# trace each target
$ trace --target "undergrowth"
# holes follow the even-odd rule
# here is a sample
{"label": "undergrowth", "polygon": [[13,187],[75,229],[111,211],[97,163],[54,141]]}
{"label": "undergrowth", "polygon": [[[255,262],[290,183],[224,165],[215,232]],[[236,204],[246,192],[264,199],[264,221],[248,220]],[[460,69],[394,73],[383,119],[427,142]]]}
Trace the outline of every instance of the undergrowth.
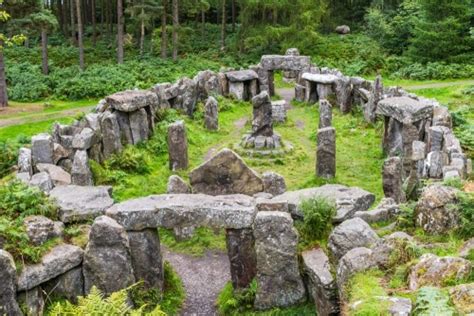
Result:
{"label": "undergrowth", "polygon": [[215,250],[226,251],[226,239],[224,230],[215,231],[209,228],[201,227],[195,230],[193,236],[189,239],[181,241],[177,240],[172,230],[161,228],[159,229],[160,241],[171,250],[176,252],[188,254],[195,256],[202,256],[209,250]]}

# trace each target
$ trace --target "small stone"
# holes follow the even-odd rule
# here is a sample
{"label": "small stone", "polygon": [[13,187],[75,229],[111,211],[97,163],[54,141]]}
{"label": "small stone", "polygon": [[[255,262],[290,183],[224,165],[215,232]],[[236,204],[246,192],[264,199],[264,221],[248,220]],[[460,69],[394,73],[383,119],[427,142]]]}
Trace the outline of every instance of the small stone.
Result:
{"label": "small stone", "polygon": [[169,194],[187,194],[191,193],[191,187],[180,177],[176,175],[171,175],[168,181],[167,190],[168,195]]}
{"label": "small stone", "polygon": [[272,172],[265,172],[262,176],[262,178],[264,186],[264,192],[272,194],[274,196],[280,195],[286,192],[286,186],[285,179],[280,175],[276,173]]}
{"label": "small stone", "polygon": [[36,168],[41,172],[46,172],[50,175],[51,179],[53,182],[54,186],[67,185],[71,184],[71,175],[65,171],[60,167],[52,164],[37,164]]}
{"label": "small stone", "polygon": [[47,172],[41,172],[36,174],[34,174],[29,183],[32,186],[38,187],[41,191],[45,192],[49,192],[53,189],[54,185],[50,176]]}
{"label": "small stone", "polygon": [[362,219],[368,223],[372,223],[388,221],[393,219],[400,213],[400,209],[397,203],[391,198],[383,198],[381,202],[377,205],[375,209],[368,211],[359,211],[354,214],[354,217],[358,217]]}
{"label": "small stone", "polygon": [[168,140],[169,162],[169,169],[174,171],[188,168],[188,147],[187,136],[184,121],[178,121],[168,126]]}
{"label": "small stone", "polygon": [[346,25],[340,25],[335,28],[335,32],[339,34],[344,35],[349,34],[351,31],[350,27]]}
{"label": "small stone", "polygon": [[278,201],[267,198],[260,198],[260,197],[256,199],[256,207],[259,212],[266,211],[268,211],[289,212],[288,203],[289,202],[283,201]]}
{"label": "small stone", "polygon": [[54,222],[45,216],[38,215],[36,216],[30,216],[24,219],[24,223],[25,229],[30,241],[35,245],[39,245],[43,244],[50,239],[55,238],[61,236],[62,232],[57,230]]}

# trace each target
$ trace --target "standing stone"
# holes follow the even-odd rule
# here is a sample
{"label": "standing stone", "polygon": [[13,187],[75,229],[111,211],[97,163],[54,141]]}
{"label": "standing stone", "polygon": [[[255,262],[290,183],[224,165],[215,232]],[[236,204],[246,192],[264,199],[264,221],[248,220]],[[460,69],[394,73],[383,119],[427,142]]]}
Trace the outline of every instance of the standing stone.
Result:
{"label": "standing stone", "polygon": [[130,125],[133,142],[133,144],[137,144],[146,140],[147,140],[150,132],[149,129],[149,124],[146,109],[142,108],[129,114]]}
{"label": "standing stone", "polygon": [[33,174],[32,161],[32,152],[30,149],[26,148],[22,148],[19,150],[18,165],[18,172],[21,173],[27,173],[31,176]]}
{"label": "standing stone", "polygon": [[276,173],[272,172],[265,172],[262,176],[262,178],[264,186],[264,192],[272,194],[274,196],[280,195],[286,192],[286,185],[284,177]]}
{"label": "standing stone", "polygon": [[302,85],[296,84],[295,87],[295,100],[300,102],[304,102],[305,101],[306,91],[306,87]]}
{"label": "standing stone", "polygon": [[326,99],[322,99],[319,103],[319,129],[320,129],[333,126],[332,125],[332,105]]}
{"label": "standing stone", "polygon": [[272,106],[270,97],[267,91],[263,91],[258,95],[252,98],[253,109],[252,132],[252,137],[263,136],[267,137],[269,136],[273,136]]}
{"label": "standing stone", "polygon": [[72,180],[72,184],[76,185],[85,186],[93,186],[92,173],[89,166],[87,152],[84,150],[78,150],[75,155],[72,168],[72,172],[71,176]]}
{"label": "standing stone", "polygon": [[428,172],[430,178],[441,178],[443,175],[443,168],[447,162],[447,158],[446,154],[440,151],[433,151],[429,153],[428,153],[426,161],[427,162]]}
{"label": "standing stone", "polygon": [[230,262],[231,278],[234,289],[242,289],[248,287],[256,275],[256,270],[257,264],[256,264],[255,241],[252,229],[226,229],[226,240],[229,260]]}
{"label": "standing stone", "polygon": [[439,126],[433,126],[429,128],[429,151],[440,151],[443,149],[444,129],[443,127]]}
{"label": "standing stone", "polygon": [[383,188],[385,197],[392,198],[397,203],[402,203],[406,201],[405,194],[403,190],[403,178],[402,170],[403,172],[402,160],[398,157],[392,157],[385,160],[383,167]]}
{"label": "standing stone", "polygon": [[173,175],[169,177],[169,178],[167,186],[167,193],[170,194],[190,194],[191,192],[191,187],[180,177],[176,175]]}
{"label": "standing stone", "polygon": [[256,278],[258,287],[254,304],[255,308],[260,310],[293,305],[304,301],[305,297],[305,288],[299,272],[297,253],[298,234],[293,225],[293,221],[289,213],[277,212],[259,212],[255,218],[254,227],[255,245],[257,260],[257,274]]}
{"label": "standing stone", "polygon": [[121,135],[119,126],[116,115],[109,112],[105,112],[103,116],[101,121],[102,139],[104,158],[107,159],[114,154],[119,153],[122,149],[122,145],[120,135]]}
{"label": "standing stone", "polygon": [[116,115],[117,121],[119,127],[120,133],[120,140],[122,144],[122,145],[133,144],[133,140],[131,128],[130,123],[130,114],[127,112],[116,111],[115,110],[114,115]]}
{"label": "standing stone", "polygon": [[324,178],[334,178],[336,171],[336,133],[335,128],[331,127],[327,127],[318,130],[317,139],[317,148],[316,171],[316,176]]}
{"label": "standing stone", "polygon": [[52,138],[49,134],[43,133],[44,134],[39,134],[32,137],[32,159],[34,164],[41,163],[53,163],[53,159],[54,147],[53,143]]}
{"label": "standing stone", "polygon": [[306,278],[306,282],[309,293],[315,304],[316,305],[317,315],[326,316],[333,316],[340,315],[339,301],[336,281],[330,270],[331,269],[329,259],[322,249],[320,248],[303,252],[302,256]]}
{"label": "standing stone", "polygon": [[129,240],[126,232],[124,228],[111,218],[106,216],[100,216],[94,221],[89,236],[89,241],[84,254],[83,266],[85,293],[88,294],[94,285],[107,296],[128,287],[133,284],[135,280],[130,251]]}
{"label": "standing stone", "polygon": [[349,77],[342,77],[335,81],[335,86],[336,98],[339,105],[339,107],[342,113],[348,113],[351,111],[352,107],[352,90],[351,81]]}
{"label": "standing stone", "polygon": [[136,281],[144,281],[145,288],[149,289],[153,288],[162,291],[164,278],[163,269],[163,265],[158,232],[156,229],[148,229],[141,231],[129,231],[128,234],[131,252],[132,265]]}
{"label": "standing stone", "polygon": [[188,147],[186,131],[184,121],[178,121],[168,126],[168,140],[169,162],[169,168],[174,171],[188,168]]}
{"label": "standing stone", "polygon": [[217,130],[218,128],[218,103],[216,99],[214,97],[210,96],[207,100],[205,104],[204,111],[204,122],[207,130]]}
{"label": "standing stone", "polygon": [[378,103],[382,98],[383,96],[383,88],[382,77],[378,74],[374,82],[372,90],[367,103],[365,106],[364,112],[364,116],[366,120],[366,121],[371,123],[375,122],[376,115],[376,111]]}
{"label": "standing stone", "polygon": [[8,315],[17,316],[22,315],[20,309],[16,300],[16,284],[17,282],[16,269],[13,257],[7,252],[1,249],[0,250],[0,315]]}

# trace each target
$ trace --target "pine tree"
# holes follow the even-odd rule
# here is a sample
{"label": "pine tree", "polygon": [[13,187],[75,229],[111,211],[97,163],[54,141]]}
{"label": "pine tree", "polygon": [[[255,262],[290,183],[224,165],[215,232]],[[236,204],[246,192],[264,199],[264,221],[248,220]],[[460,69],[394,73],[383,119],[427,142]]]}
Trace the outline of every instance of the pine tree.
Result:
{"label": "pine tree", "polygon": [[48,75],[49,71],[48,60],[48,47],[47,49],[48,41],[48,33],[58,28],[58,22],[56,18],[53,13],[49,10],[43,8],[38,12],[30,15],[30,18],[33,25],[38,28],[41,34],[42,59],[42,68],[43,74]]}

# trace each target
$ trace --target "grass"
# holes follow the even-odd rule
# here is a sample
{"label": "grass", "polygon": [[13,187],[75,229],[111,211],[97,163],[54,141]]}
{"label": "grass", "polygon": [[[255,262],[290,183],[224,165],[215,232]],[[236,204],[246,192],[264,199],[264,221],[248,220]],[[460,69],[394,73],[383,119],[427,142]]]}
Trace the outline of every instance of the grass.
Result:
{"label": "grass", "polygon": [[77,101],[46,101],[29,103],[15,102],[9,102],[9,107],[2,111],[0,111],[0,121],[5,119],[14,118],[37,119],[43,117],[63,111],[73,109],[90,107],[97,104],[98,100],[81,100]]}
{"label": "grass", "polygon": [[170,230],[162,228],[159,229],[160,241],[167,247],[174,252],[183,253],[195,256],[202,256],[209,250],[215,250],[226,251],[226,240],[224,231],[214,231],[208,228],[201,227],[196,229],[193,236],[190,239],[181,241],[176,240],[174,233]]}
{"label": "grass", "polygon": [[67,124],[73,121],[73,118],[62,118],[60,119],[48,119],[40,122],[28,123],[16,125],[5,127],[0,127],[0,141],[13,142],[17,142],[19,138],[30,137],[39,133],[46,132],[50,131],[54,122],[58,122],[63,124]]}

